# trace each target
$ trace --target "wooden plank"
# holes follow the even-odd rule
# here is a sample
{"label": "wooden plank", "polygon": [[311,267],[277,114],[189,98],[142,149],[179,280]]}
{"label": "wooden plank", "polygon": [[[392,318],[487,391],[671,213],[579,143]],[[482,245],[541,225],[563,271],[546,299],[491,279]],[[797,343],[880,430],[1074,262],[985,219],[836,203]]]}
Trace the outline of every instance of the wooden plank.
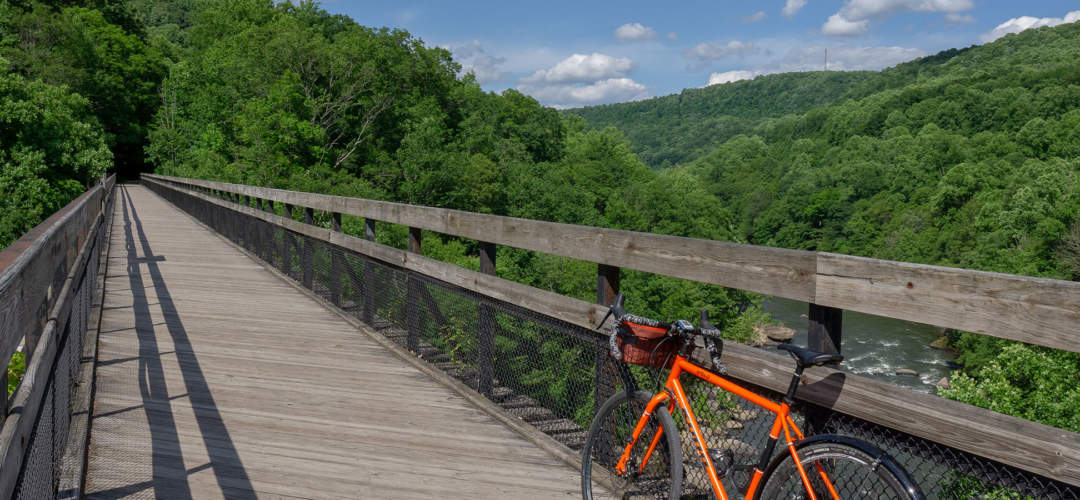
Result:
{"label": "wooden plank", "polygon": [[[843,375],[843,386],[824,384],[799,391],[800,398],[920,437],[940,442],[961,450],[1080,486],[1080,435],[898,387],[853,375],[844,375],[821,367],[807,371],[810,381]],[[240,207],[234,209],[267,221],[283,225],[295,231],[410,270],[589,329],[598,328],[597,322],[607,313],[607,308],[448,264],[404,251],[285,219]],[[789,380],[792,364],[783,357],[761,350],[729,343],[724,348],[724,361],[734,378],[783,392]],[[966,427],[969,422],[992,422],[993,425],[974,425]]]}
{"label": "wooden plank", "polygon": [[[315,301],[307,297],[141,188],[126,188],[134,205],[128,230],[118,223],[113,234],[110,273],[107,279],[86,498],[115,498],[124,494],[211,498],[291,495],[312,498],[392,497],[397,498],[546,498],[578,495],[578,473],[389,352]],[[278,217],[252,207],[234,206],[237,210]]]}
{"label": "wooden plank", "polygon": [[816,304],[979,333],[1080,353],[1080,336],[1075,329],[1080,322],[1080,282],[1074,282],[880,260],[834,254],[818,254]]}

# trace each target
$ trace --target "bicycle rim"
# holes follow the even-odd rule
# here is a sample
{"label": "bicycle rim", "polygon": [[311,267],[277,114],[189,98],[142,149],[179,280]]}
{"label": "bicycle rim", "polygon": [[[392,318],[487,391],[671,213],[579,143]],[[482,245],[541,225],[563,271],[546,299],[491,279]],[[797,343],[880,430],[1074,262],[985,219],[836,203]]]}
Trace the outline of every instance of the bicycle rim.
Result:
{"label": "bicycle rim", "polygon": [[[882,463],[889,458],[878,459],[854,447],[841,443],[824,442],[810,444],[797,450],[802,465],[816,497],[821,500],[834,498],[831,490],[835,491],[839,499],[911,499],[911,494],[896,475]],[[788,454],[764,480],[759,499],[793,500],[810,498],[793,460]],[[822,477],[822,470],[828,480]]]}
{"label": "bicycle rim", "polygon": [[[626,446],[631,440],[633,428],[652,395],[643,391],[638,391],[629,399],[625,392],[620,392],[610,398],[600,409],[590,428],[582,456],[582,484],[583,498],[589,500],[593,499],[593,488],[606,481],[610,481],[618,497],[626,499],[677,499],[681,490],[682,475],[681,449],[678,443],[677,429],[666,408],[657,408],[635,445],[627,468],[629,472],[621,476],[615,473],[615,466]],[[664,429],[664,433],[644,468],[640,469],[643,458],[658,429]],[[606,496],[606,492],[597,491],[596,497]]]}

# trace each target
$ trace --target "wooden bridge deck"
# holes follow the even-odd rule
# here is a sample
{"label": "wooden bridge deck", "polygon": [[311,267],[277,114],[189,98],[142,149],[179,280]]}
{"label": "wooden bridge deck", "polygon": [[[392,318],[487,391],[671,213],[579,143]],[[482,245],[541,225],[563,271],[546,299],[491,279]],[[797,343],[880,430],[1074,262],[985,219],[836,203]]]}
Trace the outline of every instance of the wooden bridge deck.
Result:
{"label": "wooden bridge deck", "polygon": [[136,185],[117,188],[101,327],[86,488],[88,498],[551,498],[579,496],[578,473],[403,361],[359,331],[149,191]]}

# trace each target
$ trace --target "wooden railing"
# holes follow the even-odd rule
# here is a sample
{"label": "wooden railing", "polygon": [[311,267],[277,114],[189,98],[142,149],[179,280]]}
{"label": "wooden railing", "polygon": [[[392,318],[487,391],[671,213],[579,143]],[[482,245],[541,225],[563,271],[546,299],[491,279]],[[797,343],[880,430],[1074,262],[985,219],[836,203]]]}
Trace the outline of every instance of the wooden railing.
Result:
{"label": "wooden railing", "polygon": [[[77,374],[69,373],[70,364],[56,362],[62,352],[74,357],[74,365],[78,369],[78,352],[65,351],[65,339],[85,333],[93,310],[89,298],[93,296],[94,283],[85,283],[86,276],[94,276],[99,262],[92,257],[97,254],[105,208],[116,178],[112,176],[93,186],[83,194],[0,252],[0,358],[5,368],[20,344],[24,346],[26,371],[15,393],[0,399],[0,498],[10,497],[23,474],[34,475],[34,481],[22,480],[25,490],[31,482],[39,480],[48,487],[55,487],[54,481],[59,474],[60,457],[54,456],[54,446],[59,443],[61,452],[67,436],[71,408],[54,408],[48,417],[49,430],[38,429],[38,419],[50,391],[61,395],[60,401],[72,401],[64,391],[70,392]],[[22,464],[30,451],[31,437],[36,432],[39,446],[48,446],[47,463],[49,470],[22,470]],[[63,370],[65,380],[59,380],[54,376],[57,370]]]}
{"label": "wooden railing", "polygon": [[[598,263],[598,303],[607,303],[618,289],[619,269],[627,268],[808,302],[812,347],[822,350],[841,349],[841,311],[848,310],[948,327],[1080,353],[1072,328],[1080,322],[1080,283],[880,260],[836,254],[790,250],[539,221],[393,203],[164,176],[144,175],[143,181],[183,192],[290,230],[422,274],[586,328],[596,328],[607,311],[605,307],[534,288],[494,276],[494,246],[503,245]],[[809,369],[800,398],[830,409],[1080,487],[1080,435],[828,368]],[[723,352],[731,376],[783,393],[792,368],[786,356],[730,343]],[[421,256],[420,229],[480,241],[482,272],[472,271]],[[374,243],[374,220],[409,226],[410,252]],[[341,214],[368,219],[364,239],[341,233]],[[273,203],[285,204],[285,214],[304,206],[305,223],[272,213]],[[313,209],[329,213],[335,222],[330,230],[312,225]]]}

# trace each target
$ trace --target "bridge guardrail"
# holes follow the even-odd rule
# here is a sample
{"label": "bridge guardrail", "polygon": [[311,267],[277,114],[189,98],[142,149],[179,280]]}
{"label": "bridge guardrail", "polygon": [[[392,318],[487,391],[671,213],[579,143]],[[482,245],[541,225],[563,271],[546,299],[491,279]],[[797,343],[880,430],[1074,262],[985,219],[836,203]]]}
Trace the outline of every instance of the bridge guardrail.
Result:
{"label": "bridge guardrail", "polygon": [[103,244],[103,228],[116,176],[110,176],[94,186],[5,249],[0,254],[0,356],[5,367],[20,344],[24,346],[26,372],[11,398],[5,394],[0,409],[0,497],[46,498],[56,495],[72,416],[72,403],[79,376],[83,337],[90,325],[89,317],[96,307],[94,293],[100,254]]}
{"label": "bridge guardrail", "polygon": [[[772,273],[784,280],[812,282],[795,290],[816,290],[813,296],[792,297],[818,300],[820,342],[839,345],[838,319],[816,294],[840,280],[866,281],[821,295],[830,305],[846,296],[882,304],[861,307],[889,317],[904,317],[908,302],[941,301],[966,311],[955,324],[976,326],[986,319],[967,308],[991,305],[1034,311],[1049,303],[1066,304],[1076,301],[1077,284],[963,270],[659,236],[377,202],[178,178],[143,176],[146,186],[348,313],[381,329],[387,337],[420,355],[573,449],[596,401],[615,390],[603,340],[593,330],[607,308],[494,277],[493,245],[502,244],[568,256],[588,255],[595,262],[597,248],[622,248],[621,252],[666,255],[667,262],[694,261],[698,271],[691,280],[745,284]],[[1003,488],[1042,498],[1079,498],[1080,492],[1080,435],[825,368],[808,371],[807,384],[801,391],[803,420],[816,429],[851,434],[875,442],[899,456],[933,496],[946,498]],[[782,393],[791,363],[780,355],[739,345],[729,345],[723,354],[730,373],[739,380]],[[418,226],[463,237],[481,236],[481,272],[470,271],[421,256]],[[716,394],[701,392],[701,404],[717,414],[714,441],[732,446],[751,445],[765,436],[748,408],[726,409]],[[410,252],[374,244],[374,220],[410,224]],[[598,263],[599,299],[617,289],[618,265],[633,264],[633,258],[624,256]],[[340,232],[341,213],[368,215],[367,234],[361,239]],[[1055,335],[1043,335],[1031,327],[1016,335],[1048,345],[1061,342]],[[312,225],[315,210],[327,211],[333,223],[330,229]],[[897,290],[931,289],[897,302]],[[1064,322],[1077,312],[1059,310],[1049,323]],[[303,207],[305,223],[294,219],[294,210]],[[585,235],[591,232],[593,237],[554,238],[565,233]],[[880,284],[887,290],[879,295],[865,290]],[[757,291],[772,285],[736,286]],[[422,213],[438,220],[424,223]],[[544,239],[532,233],[543,227]]]}

